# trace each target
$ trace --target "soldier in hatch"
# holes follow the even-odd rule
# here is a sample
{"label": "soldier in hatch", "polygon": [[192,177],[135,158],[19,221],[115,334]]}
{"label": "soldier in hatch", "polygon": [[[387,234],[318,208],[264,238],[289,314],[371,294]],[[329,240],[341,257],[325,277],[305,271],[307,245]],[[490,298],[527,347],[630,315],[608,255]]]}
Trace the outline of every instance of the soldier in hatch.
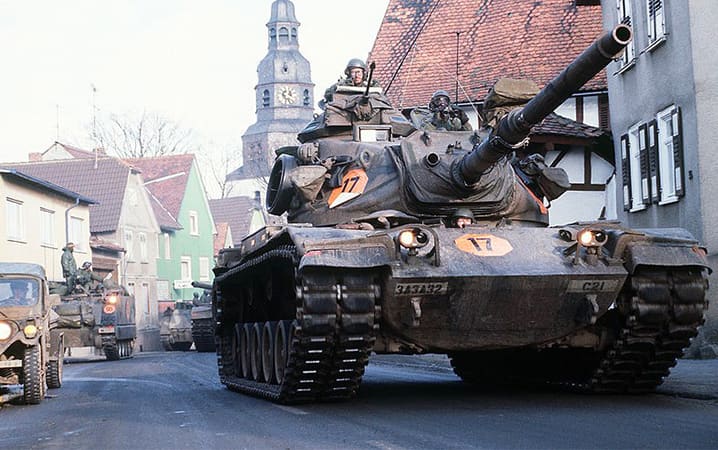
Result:
{"label": "soldier in hatch", "polygon": [[474,222],[474,216],[471,210],[467,208],[458,208],[454,213],[451,218],[451,226],[457,228],[464,228]]}
{"label": "soldier in hatch", "polygon": [[[324,97],[319,103],[320,109],[325,109],[325,105],[333,100],[334,93],[337,91],[338,86],[348,86],[367,87],[367,66],[365,62],[358,58],[353,58],[348,62],[344,72],[346,77],[341,79],[336,83],[325,90]],[[376,80],[372,80],[371,85],[373,87],[380,87]]]}

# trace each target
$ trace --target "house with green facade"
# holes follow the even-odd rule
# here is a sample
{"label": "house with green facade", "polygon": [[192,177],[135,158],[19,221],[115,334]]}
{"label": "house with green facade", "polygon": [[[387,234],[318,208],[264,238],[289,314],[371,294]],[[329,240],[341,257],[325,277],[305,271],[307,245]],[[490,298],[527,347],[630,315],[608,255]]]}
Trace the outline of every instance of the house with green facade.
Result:
{"label": "house with green facade", "polygon": [[202,289],[195,289],[190,285],[193,280],[211,283],[213,277],[211,269],[214,264],[214,235],[216,231],[203,184],[195,157],[191,154],[184,154],[147,158],[128,159],[126,162],[139,169],[145,181],[145,186],[152,199],[153,207],[161,231],[157,244],[157,289],[159,302],[192,299],[194,291],[201,294]]}

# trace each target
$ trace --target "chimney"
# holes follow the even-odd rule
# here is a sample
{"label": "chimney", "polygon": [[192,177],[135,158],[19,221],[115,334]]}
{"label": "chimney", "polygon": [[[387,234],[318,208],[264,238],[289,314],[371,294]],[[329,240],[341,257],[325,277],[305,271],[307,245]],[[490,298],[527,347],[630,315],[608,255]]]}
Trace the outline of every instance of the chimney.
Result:
{"label": "chimney", "polygon": [[28,154],[28,161],[31,162],[37,162],[42,161],[42,153],[40,152],[32,152]]}

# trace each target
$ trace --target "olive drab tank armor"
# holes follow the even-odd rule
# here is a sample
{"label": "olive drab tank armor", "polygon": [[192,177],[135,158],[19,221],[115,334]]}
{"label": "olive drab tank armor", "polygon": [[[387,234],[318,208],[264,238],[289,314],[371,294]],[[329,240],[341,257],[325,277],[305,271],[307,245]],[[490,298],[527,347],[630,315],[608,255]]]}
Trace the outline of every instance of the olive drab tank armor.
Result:
{"label": "olive drab tank armor", "polygon": [[[595,42],[522,107],[500,117],[492,129],[453,132],[416,130],[381,93],[367,88],[339,90],[323,112],[299,134],[300,145],[280,148],[268,183],[267,208],[273,214],[285,216],[289,224],[268,226],[246,237],[239,246],[221,250],[215,272],[212,304],[220,381],[231,389],[284,403],[349,399],[357,394],[370,353],[447,353],[458,376],[470,383],[547,381],[593,392],[650,392],[662,381],[704,319],[707,265],[704,251],[685,229],[630,230],[615,222],[591,222],[551,228],[540,182],[529,190],[511,159],[514,150],[524,145],[533,127],[610,62],[631,39],[631,29],[621,24]],[[450,225],[455,212],[468,210],[475,222],[461,228]],[[551,196],[559,195],[564,178],[550,172]],[[535,159],[535,177],[545,170]]]}

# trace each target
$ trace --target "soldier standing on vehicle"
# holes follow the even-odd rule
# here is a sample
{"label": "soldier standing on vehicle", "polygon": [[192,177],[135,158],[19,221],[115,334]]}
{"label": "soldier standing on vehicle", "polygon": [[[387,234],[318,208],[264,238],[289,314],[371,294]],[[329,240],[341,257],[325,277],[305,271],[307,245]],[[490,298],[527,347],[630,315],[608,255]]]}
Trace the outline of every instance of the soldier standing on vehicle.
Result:
{"label": "soldier standing on vehicle", "polygon": [[[365,62],[358,58],[353,58],[348,63],[344,72],[346,77],[340,79],[337,83],[326,89],[323,100],[322,99],[319,103],[320,108],[324,109],[326,104],[332,101],[334,94],[337,90],[338,86],[352,86],[367,87],[367,66]],[[379,85],[376,80],[372,80],[371,85],[373,87],[378,87]]]}
{"label": "soldier standing on vehicle", "polygon": [[72,293],[76,284],[77,268],[73,253],[75,244],[69,241],[63,249],[63,253],[61,257],[61,263],[63,275],[67,283],[68,293]]}

